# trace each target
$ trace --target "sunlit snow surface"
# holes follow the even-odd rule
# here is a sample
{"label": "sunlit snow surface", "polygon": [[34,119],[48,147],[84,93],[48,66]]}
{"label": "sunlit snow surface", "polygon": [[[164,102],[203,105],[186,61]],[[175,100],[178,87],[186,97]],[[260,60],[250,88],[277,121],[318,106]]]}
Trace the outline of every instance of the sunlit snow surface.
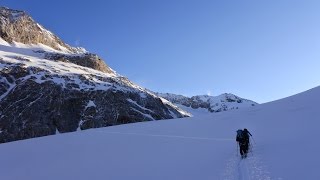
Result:
{"label": "sunlit snow surface", "polygon": [[[320,123],[319,119],[320,115],[318,104],[320,100],[320,87],[277,101],[245,109],[211,114],[203,112],[198,114],[191,118],[130,124],[57,135],[8,143],[0,145],[1,162],[0,167],[0,179],[11,180],[23,179],[38,180],[75,179],[79,180],[98,179],[127,180],[131,179],[148,180],[214,180],[218,179],[243,180],[247,179],[256,180],[279,179],[296,180],[306,179],[311,180],[319,179],[320,175],[319,168],[320,158],[319,154],[320,150],[319,131]],[[252,133],[254,138],[252,151],[247,159],[240,161],[235,140],[235,131],[239,128],[246,128]]]}

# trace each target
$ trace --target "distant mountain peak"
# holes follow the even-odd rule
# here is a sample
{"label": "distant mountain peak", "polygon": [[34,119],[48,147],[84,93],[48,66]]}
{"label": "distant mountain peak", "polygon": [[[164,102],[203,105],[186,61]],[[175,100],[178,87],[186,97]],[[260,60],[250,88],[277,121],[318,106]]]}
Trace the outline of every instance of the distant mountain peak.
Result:
{"label": "distant mountain peak", "polygon": [[259,104],[255,102],[250,100],[245,99],[230,93],[224,93],[220,95],[216,96],[203,95],[199,95],[190,97],[168,93],[157,93],[157,95],[158,95],[177,105],[181,105],[186,107],[190,107],[194,109],[202,108],[206,109],[210,112],[218,112],[225,111],[242,108],[253,106]]}

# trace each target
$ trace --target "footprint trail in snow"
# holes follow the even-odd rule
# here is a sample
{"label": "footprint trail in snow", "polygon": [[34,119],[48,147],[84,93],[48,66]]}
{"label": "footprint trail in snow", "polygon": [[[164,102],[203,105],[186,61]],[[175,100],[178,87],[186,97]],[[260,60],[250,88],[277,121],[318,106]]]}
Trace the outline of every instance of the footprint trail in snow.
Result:
{"label": "footprint trail in snow", "polygon": [[270,174],[268,171],[266,166],[264,166],[262,161],[259,156],[260,155],[249,153],[247,158],[243,159],[241,159],[240,155],[236,154],[232,154],[230,159],[227,162],[225,171],[223,174],[221,179],[226,180],[272,180],[276,178],[271,178]]}

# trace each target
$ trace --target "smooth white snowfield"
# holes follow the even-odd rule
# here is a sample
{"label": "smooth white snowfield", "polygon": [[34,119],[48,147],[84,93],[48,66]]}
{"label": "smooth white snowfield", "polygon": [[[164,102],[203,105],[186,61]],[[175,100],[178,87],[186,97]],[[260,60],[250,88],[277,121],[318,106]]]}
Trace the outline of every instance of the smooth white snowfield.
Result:
{"label": "smooth white snowfield", "polygon": [[[228,179],[243,180],[247,179],[256,180],[274,179],[295,180],[316,180],[320,179],[319,165],[320,161],[320,130],[320,111],[318,105],[320,101],[320,86],[313,89],[291,97],[246,109],[237,110],[212,114],[204,114],[190,118],[130,124],[57,135],[2,144],[0,146],[1,161],[0,166],[0,179],[9,180],[25,179],[32,180],[45,180],[69,179],[84,180],[93,179],[128,180],[209,180]],[[235,135],[236,129],[247,127],[254,137],[253,151],[246,160],[242,160],[238,157]]]}

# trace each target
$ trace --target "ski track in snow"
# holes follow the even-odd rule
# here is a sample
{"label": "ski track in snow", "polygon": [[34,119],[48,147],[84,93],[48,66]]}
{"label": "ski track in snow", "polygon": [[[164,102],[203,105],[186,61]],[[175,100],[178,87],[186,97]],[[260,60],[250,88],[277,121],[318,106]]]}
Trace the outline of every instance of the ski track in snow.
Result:
{"label": "ski track in snow", "polygon": [[[258,147],[253,147],[250,151],[249,149],[248,157],[242,160],[239,153],[239,149],[237,146],[236,152],[230,155],[232,157],[228,161],[226,166],[225,171],[221,179],[224,180],[283,180],[280,178],[271,178],[270,174],[260,157]],[[195,140],[199,140],[220,141],[233,141],[233,139],[223,138],[216,138],[198,137],[184,136],[170,135],[156,134],[134,133],[123,132],[105,131],[97,131],[101,133],[115,134],[130,135],[145,136],[158,137],[173,138],[177,138]]]}
{"label": "ski track in snow", "polygon": [[[271,178],[266,166],[263,163],[260,157],[259,152],[255,146],[252,150],[249,150],[248,157],[244,159],[241,159],[238,147],[236,153],[231,154],[231,158],[228,161],[226,166],[225,171],[221,179],[224,180],[283,180],[280,178]],[[126,135],[149,136],[154,137],[177,138],[194,140],[198,140],[221,141],[233,141],[233,139],[223,138],[218,138],[196,137],[182,136],[172,135],[154,134],[136,133],[118,132],[110,131],[112,132],[104,131],[99,131],[100,133],[119,134]]]}
{"label": "ski track in snow", "polygon": [[[255,152],[255,148],[253,151],[249,152],[248,157],[244,159],[241,159],[239,152],[236,152],[236,154],[232,154],[230,159],[227,161],[225,171],[223,174],[221,179],[226,180],[281,180],[281,178],[272,178],[269,173],[266,166],[263,163],[258,153],[259,152]],[[238,148],[237,151],[239,150]]]}

